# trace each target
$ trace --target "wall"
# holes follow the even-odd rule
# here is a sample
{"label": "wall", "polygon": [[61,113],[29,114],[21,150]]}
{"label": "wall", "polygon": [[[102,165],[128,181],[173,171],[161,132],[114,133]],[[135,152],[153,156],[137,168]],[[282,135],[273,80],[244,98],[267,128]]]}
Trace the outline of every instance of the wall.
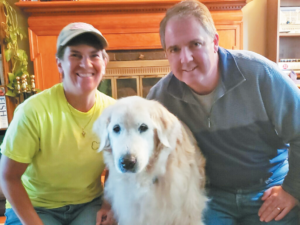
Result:
{"label": "wall", "polygon": [[267,4],[267,0],[252,0],[245,6],[244,6],[242,10],[243,14],[244,29],[243,40],[243,45],[245,50],[253,51],[262,55],[266,56],[266,36]]}

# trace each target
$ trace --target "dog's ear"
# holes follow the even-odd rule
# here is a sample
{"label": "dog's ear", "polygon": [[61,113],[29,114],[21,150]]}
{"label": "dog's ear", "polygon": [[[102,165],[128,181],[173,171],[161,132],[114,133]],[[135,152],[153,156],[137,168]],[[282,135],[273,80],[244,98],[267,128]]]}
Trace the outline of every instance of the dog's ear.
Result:
{"label": "dog's ear", "polygon": [[103,150],[111,150],[110,141],[109,139],[108,126],[110,122],[110,111],[109,109],[105,109],[98,119],[94,122],[93,129],[93,130],[100,138],[100,145],[98,151],[100,152]]}
{"label": "dog's ear", "polygon": [[171,147],[170,142],[172,134],[174,127],[178,122],[178,121],[174,115],[172,114],[164,107],[159,103],[155,101],[152,101],[154,105],[151,109],[151,116],[153,120],[154,124],[155,127],[157,131],[157,135],[161,143],[166,147]]}

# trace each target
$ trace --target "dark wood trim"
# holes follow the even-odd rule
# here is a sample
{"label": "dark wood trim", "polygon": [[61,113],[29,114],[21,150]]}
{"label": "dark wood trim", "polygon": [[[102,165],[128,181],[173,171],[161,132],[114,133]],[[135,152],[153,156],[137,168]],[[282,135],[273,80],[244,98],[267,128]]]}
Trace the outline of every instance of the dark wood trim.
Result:
{"label": "dark wood trim", "polygon": [[[128,13],[141,12],[145,13],[150,12],[164,12],[173,5],[181,1],[179,0],[109,0],[111,1],[103,0],[96,1],[53,1],[43,2],[21,1],[14,4],[22,9],[22,10],[30,15],[43,15],[47,14],[52,15],[65,13],[63,14],[87,13],[95,12],[100,13]],[[241,10],[246,4],[246,0],[202,0],[201,2],[207,6],[210,11],[229,10]]]}

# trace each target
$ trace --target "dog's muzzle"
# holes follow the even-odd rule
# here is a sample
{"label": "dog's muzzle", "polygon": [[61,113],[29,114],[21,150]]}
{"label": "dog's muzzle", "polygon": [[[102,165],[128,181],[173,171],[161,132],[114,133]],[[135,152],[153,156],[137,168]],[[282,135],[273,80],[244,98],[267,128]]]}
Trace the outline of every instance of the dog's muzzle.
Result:
{"label": "dog's muzzle", "polygon": [[123,156],[119,159],[119,166],[120,170],[124,173],[128,172],[135,173],[137,168],[137,160],[135,156],[130,154],[127,154]]}

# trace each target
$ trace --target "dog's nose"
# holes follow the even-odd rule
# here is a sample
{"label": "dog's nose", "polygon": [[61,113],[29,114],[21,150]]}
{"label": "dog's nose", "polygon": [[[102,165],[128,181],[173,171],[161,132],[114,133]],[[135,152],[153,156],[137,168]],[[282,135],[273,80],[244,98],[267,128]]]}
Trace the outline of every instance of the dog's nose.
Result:
{"label": "dog's nose", "polygon": [[128,154],[127,154],[120,158],[119,164],[120,162],[120,167],[123,173],[124,172],[135,172],[136,165],[137,161],[135,156]]}

